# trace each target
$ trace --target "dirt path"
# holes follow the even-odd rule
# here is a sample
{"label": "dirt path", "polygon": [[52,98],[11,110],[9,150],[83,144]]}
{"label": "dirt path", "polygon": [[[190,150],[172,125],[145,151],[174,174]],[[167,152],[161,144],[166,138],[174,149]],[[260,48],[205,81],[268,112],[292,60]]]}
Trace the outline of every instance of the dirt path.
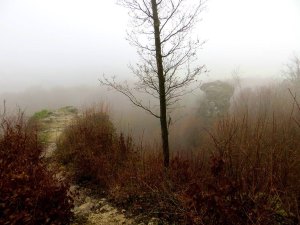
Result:
{"label": "dirt path", "polygon": [[[117,225],[121,224],[126,225],[134,225],[136,224],[133,219],[129,219],[125,217],[123,210],[119,211],[108,203],[108,201],[104,198],[100,199],[92,195],[91,191],[78,186],[74,184],[70,188],[70,193],[78,193],[75,198],[75,206],[73,210],[75,215],[75,221],[73,225]],[[71,107],[56,110],[51,112],[46,118],[40,119],[41,124],[43,128],[41,133],[46,137],[46,149],[43,156],[49,161],[51,162],[51,158],[53,153],[56,149],[56,141],[63,131],[65,127],[67,127],[77,115]],[[56,177],[62,178],[61,173]]]}

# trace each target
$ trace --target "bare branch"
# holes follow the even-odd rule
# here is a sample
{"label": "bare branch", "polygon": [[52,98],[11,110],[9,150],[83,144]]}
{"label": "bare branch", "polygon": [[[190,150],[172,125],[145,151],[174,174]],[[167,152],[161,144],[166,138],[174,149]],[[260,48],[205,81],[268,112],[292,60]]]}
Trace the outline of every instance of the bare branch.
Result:
{"label": "bare branch", "polygon": [[105,86],[112,88],[118,92],[122,93],[124,95],[136,106],[143,109],[152,115],[157,118],[161,118],[156,113],[152,111],[150,104],[147,106],[142,103],[142,100],[136,98],[136,97],[133,93],[133,92],[129,87],[127,83],[126,83],[123,85],[120,84],[115,81],[115,77],[114,76],[111,80],[107,79],[103,74],[103,79],[99,79],[100,83]]}

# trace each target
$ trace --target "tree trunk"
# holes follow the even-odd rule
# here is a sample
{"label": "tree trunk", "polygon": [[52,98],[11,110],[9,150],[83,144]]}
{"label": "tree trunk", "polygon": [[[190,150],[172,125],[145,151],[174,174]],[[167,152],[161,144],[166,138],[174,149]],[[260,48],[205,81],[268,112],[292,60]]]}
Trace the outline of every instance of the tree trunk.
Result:
{"label": "tree trunk", "polygon": [[155,44],[156,52],[156,56],[157,72],[159,81],[159,85],[160,107],[160,115],[161,133],[164,161],[164,167],[167,168],[169,167],[169,140],[168,135],[167,114],[166,98],[165,87],[165,80],[163,66],[162,56],[162,52],[160,36],[160,21],[158,16],[157,1],[158,0],[151,0],[152,6],[153,18],[154,26]]}

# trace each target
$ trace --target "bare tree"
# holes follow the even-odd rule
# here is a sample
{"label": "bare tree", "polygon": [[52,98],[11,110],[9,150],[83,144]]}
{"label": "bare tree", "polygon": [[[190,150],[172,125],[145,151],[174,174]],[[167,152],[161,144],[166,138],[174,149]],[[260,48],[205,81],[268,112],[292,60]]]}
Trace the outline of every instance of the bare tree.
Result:
{"label": "bare tree", "polygon": [[292,59],[291,58],[290,63],[286,64],[286,68],[283,72],[283,74],[286,78],[288,80],[295,85],[298,86],[300,85],[300,60],[298,56],[296,55],[294,55]]}
{"label": "bare tree", "polygon": [[[130,67],[137,80],[133,88],[125,82],[125,83],[116,82],[115,78],[108,79],[104,76],[100,82],[104,85],[109,86],[127,96],[134,105],[143,109],[160,120],[164,160],[164,165],[167,169],[169,165],[169,126],[171,122],[170,114],[181,97],[192,90],[190,85],[196,83],[198,77],[203,70],[205,66],[196,64],[196,53],[198,48],[202,46],[204,42],[200,42],[192,37],[192,30],[199,19],[198,17],[203,8],[203,2],[199,0],[119,0],[119,4],[129,9],[133,27],[128,34],[128,39],[131,45],[135,46],[142,62]],[[145,103],[142,99],[138,97],[138,93],[145,93],[151,96],[159,102],[159,107],[151,102]]]}

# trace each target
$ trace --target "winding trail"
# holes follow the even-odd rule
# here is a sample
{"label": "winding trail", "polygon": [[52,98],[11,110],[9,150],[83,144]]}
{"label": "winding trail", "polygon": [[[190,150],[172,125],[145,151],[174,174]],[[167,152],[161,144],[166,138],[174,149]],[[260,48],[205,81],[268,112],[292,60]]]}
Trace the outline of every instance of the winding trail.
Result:
{"label": "winding trail", "polygon": [[[81,187],[77,185],[73,184],[70,188],[70,193],[78,193],[74,196],[75,206],[73,210],[75,215],[75,221],[72,225],[136,225],[133,219],[129,219],[125,217],[125,211],[123,210],[120,211],[109,204],[105,198],[100,199],[92,195],[91,190]],[[49,167],[59,167],[61,166],[56,164],[51,165],[53,153],[56,149],[56,142],[59,137],[67,126],[71,124],[73,119],[78,115],[72,107],[66,107],[51,112],[46,118],[40,119],[40,123],[42,127],[42,134],[46,137],[46,147],[43,156],[49,163]],[[63,180],[64,176],[63,170],[56,175],[57,179]]]}

